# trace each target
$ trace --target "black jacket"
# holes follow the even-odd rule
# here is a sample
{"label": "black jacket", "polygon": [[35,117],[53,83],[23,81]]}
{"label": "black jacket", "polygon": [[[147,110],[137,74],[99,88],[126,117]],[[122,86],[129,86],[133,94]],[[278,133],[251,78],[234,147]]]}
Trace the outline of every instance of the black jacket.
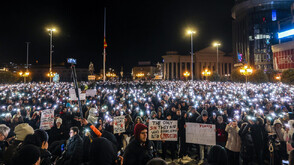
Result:
{"label": "black jacket", "polygon": [[135,139],[133,139],[126,148],[123,157],[124,157],[124,161],[123,164],[126,165],[144,165],[155,156],[155,150],[153,142],[148,140],[145,142],[145,146],[141,146],[139,141]]}
{"label": "black jacket", "polygon": [[82,150],[83,152],[83,143],[82,138],[78,135],[74,135],[73,137],[69,139],[67,144],[66,149],[65,158],[66,160],[64,164],[73,165],[77,165],[81,163],[82,161],[83,155]]}

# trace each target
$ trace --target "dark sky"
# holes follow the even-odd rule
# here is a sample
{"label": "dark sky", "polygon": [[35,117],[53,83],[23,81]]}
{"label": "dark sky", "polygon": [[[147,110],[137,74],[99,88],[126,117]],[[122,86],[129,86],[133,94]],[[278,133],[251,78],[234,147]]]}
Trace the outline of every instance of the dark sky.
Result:
{"label": "dark sky", "polygon": [[37,59],[40,64],[49,64],[49,36],[46,28],[53,25],[58,28],[58,33],[54,33],[53,41],[54,46],[53,63],[60,63],[66,61],[66,58],[71,57],[76,58],[78,62],[77,67],[88,67],[90,60],[94,63],[96,71],[102,67],[104,6],[107,6],[107,30],[106,34],[108,46],[107,49],[107,67],[113,67],[119,72],[122,65],[126,72],[140,61],[148,60],[154,63],[162,60],[161,57],[167,51],[173,50],[185,54],[189,54],[190,48],[190,37],[185,34],[185,30],[189,27],[194,27],[197,33],[194,39],[194,49],[199,50],[208,46],[215,40],[219,40],[223,43],[221,49],[226,52],[230,52],[232,43],[231,27],[232,23],[231,10],[234,0],[139,0],[135,1],[121,0],[114,0],[102,2],[72,1],[52,1],[12,1],[2,5],[0,12],[1,19],[0,52],[0,59],[2,63],[11,61],[17,63],[26,63],[26,41],[31,42],[30,46],[29,63],[34,64]]}

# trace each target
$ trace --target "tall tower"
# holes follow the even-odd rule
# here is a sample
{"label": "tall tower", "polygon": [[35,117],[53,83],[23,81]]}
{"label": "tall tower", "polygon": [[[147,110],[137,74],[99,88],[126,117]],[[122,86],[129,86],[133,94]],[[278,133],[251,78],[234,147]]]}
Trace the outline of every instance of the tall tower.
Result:
{"label": "tall tower", "polygon": [[233,44],[233,53],[236,58],[241,55],[243,58],[241,62],[246,62],[248,63],[257,69],[261,69],[265,70],[273,68],[273,63],[271,46],[278,43],[277,33],[279,28],[278,26],[278,22],[286,18],[291,17],[291,4],[294,0],[235,0],[235,4],[232,10],[233,24],[232,22]]}

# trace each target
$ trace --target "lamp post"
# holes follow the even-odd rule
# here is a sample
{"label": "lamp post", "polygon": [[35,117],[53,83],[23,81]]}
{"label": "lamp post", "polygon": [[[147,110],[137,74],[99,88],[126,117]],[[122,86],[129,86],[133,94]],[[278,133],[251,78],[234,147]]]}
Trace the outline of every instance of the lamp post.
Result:
{"label": "lamp post", "polygon": [[193,80],[193,34],[197,33],[196,32],[191,30],[188,30],[188,34],[190,34],[191,38],[191,80]]}
{"label": "lamp post", "polygon": [[210,71],[207,69],[205,69],[202,73],[202,74],[207,80],[207,77],[211,75],[211,71]]}
{"label": "lamp post", "polygon": [[[49,31],[50,41],[50,61],[49,72],[48,76],[49,74],[52,75],[52,55],[53,51],[52,48],[53,50],[52,42],[53,36],[53,32],[57,30],[53,28],[49,29],[46,29]],[[51,84],[52,79],[51,75],[50,77],[49,75],[50,81]]]}
{"label": "lamp post", "polygon": [[27,76],[28,77],[30,74],[28,71],[25,72],[20,71],[18,74],[21,75],[19,76],[24,78],[24,84]]}
{"label": "lamp post", "polygon": [[253,73],[253,69],[249,66],[248,65],[244,65],[244,67],[240,69],[240,73],[246,77],[246,93],[247,91],[247,80],[248,78],[247,77]]}
{"label": "lamp post", "polygon": [[187,71],[182,74],[186,77],[186,82],[187,80],[187,79],[190,75],[191,74]]}
{"label": "lamp post", "polygon": [[29,50],[29,46],[30,42],[26,42],[27,46],[27,55],[26,68],[26,73],[25,71],[24,75],[28,75],[26,76],[24,76],[24,83],[26,83],[26,77],[29,75],[28,66],[28,62]]}
{"label": "lamp post", "polygon": [[217,48],[217,62],[216,66],[217,64],[216,69],[218,74],[219,74],[218,67],[218,63],[219,59],[218,61],[218,56],[219,52],[218,54],[218,49],[221,44],[219,42],[215,42],[214,41],[213,46]]}

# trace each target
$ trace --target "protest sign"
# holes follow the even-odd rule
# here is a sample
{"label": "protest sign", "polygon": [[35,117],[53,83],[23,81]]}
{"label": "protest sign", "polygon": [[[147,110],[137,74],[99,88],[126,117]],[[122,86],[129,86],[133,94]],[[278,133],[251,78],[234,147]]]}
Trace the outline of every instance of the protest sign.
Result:
{"label": "protest sign", "polygon": [[[75,89],[69,89],[69,96],[71,100],[75,101],[79,100],[78,99],[76,95]],[[85,100],[86,98],[86,94],[85,93],[81,93],[81,89],[80,88],[78,89],[79,91],[80,100]]]}
{"label": "protest sign", "polygon": [[186,143],[190,143],[208,145],[216,145],[216,140],[215,125],[211,124],[192,123],[186,123]]}
{"label": "protest sign", "polygon": [[42,110],[41,112],[41,116],[40,129],[44,130],[48,130],[52,128],[50,127],[53,127],[54,123],[54,110],[50,109],[46,109],[48,110]]}
{"label": "protest sign", "polygon": [[96,94],[96,90],[94,89],[90,89],[86,90],[86,96],[89,96],[94,97]]}
{"label": "protest sign", "polygon": [[162,141],[160,140],[171,141],[177,141],[177,136],[178,138],[177,131],[178,133],[177,126],[177,121],[175,120],[149,120],[149,129],[148,136],[149,140],[155,140]]}
{"label": "protest sign", "polygon": [[116,116],[118,117],[114,117],[113,120],[113,128],[114,134],[118,133],[122,133],[125,132],[125,116]]}

